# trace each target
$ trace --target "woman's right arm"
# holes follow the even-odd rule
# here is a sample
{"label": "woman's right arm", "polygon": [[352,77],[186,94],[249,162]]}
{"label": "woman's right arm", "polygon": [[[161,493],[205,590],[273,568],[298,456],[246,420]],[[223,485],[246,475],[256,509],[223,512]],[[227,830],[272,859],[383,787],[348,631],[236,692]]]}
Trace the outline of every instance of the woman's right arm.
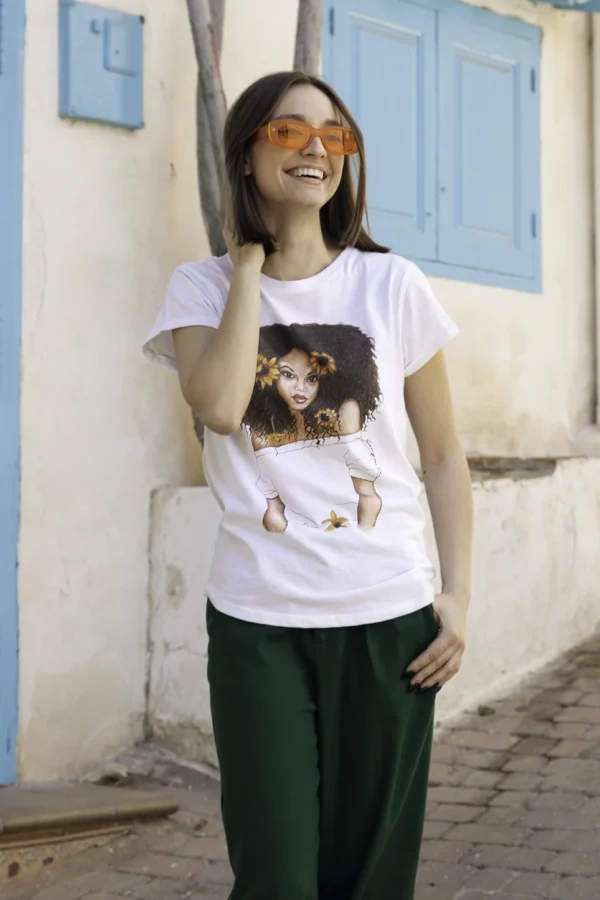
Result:
{"label": "woman's right arm", "polygon": [[230,253],[235,266],[224,314],[218,329],[201,326],[191,326],[173,330],[173,339],[182,393],[193,411],[199,415],[204,425],[212,431],[224,435],[232,434],[239,429],[250,400],[255,383],[260,323],[260,275],[265,256],[262,245],[246,245]]}

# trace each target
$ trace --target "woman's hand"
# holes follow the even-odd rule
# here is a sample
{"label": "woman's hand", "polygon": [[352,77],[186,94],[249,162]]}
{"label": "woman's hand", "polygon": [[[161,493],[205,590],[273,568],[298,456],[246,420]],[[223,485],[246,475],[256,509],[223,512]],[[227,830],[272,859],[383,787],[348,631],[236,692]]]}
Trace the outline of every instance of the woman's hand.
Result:
{"label": "woman's hand", "polygon": [[265,260],[266,256],[264,248],[262,244],[247,244],[240,246],[237,243],[234,234],[227,220],[223,232],[223,236],[234,267],[247,264],[255,265],[261,270]]}
{"label": "woman's hand", "polygon": [[441,593],[435,599],[434,608],[440,627],[438,634],[428,648],[407,667],[406,674],[410,677],[411,689],[418,688],[423,691],[436,686],[440,688],[445,684],[459,671],[465,647],[466,629],[466,604],[463,599],[449,593]]}

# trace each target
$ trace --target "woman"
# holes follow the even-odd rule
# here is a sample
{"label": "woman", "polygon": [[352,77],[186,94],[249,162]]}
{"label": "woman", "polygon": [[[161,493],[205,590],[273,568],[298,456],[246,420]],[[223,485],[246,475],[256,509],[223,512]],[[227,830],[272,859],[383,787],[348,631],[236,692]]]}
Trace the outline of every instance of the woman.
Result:
{"label": "woman", "polygon": [[[360,129],[336,93],[319,80],[299,73],[280,73],[260,79],[243,93],[228,115],[225,132],[226,161],[232,204],[227,256],[177,268],[145,349],[152,357],[178,370],[184,397],[206,425],[204,461],[207,479],[223,511],[208,592],[209,677],[214,728],[221,773],[223,816],[235,883],[229,900],[413,900],[426,797],[435,694],[458,670],[463,653],[470,586],[471,500],[468,468],[456,433],[442,349],[457,331],[416,266],[375,243],[365,231],[365,154]],[[420,485],[404,450],[408,419],[416,435],[440,559],[442,591],[434,599],[433,570],[424,548]],[[366,495],[370,512],[349,512],[348,474],[360,501]],[[351,158],[357,161],[356,189]]]}
{"label": "woman", "polygon": [[[268,502],[262,524],[268,531],[284,533],[290,523],[324,528],[327,533],[353,522],[365,531],[374,528],[383,504],[374,486],[380,474],[370,444],[360,433],[367,420],[372,418],[381,398],[373,341],[358,328],[343,324],[294,324],[289,327],[274,324],[260,329],[258,362],[254,390],[242,423],[249,429],[260,475],[258,486]],[[315,470],[315,482],[323,481],[323,467],[328,466],[330,473],[325,482],[328,491],[321,490],[317,510],[311,493],[295,492],[295,470],[301,466],[305,479],[311,465]]]}

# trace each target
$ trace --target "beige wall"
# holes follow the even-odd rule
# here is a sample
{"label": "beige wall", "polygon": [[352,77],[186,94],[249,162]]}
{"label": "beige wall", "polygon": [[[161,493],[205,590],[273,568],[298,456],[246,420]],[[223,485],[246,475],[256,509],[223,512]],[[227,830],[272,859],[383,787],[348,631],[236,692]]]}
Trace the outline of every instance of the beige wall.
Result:
{"label": "beige wall", "polygon": [[[57,114],[57,2],[28,0],[26,45],[24,269],[22,371],[22,486],[19,584],[20,608],[20,777],[27,780],[78,774],[102,757],[142,737],[145,705],[149,505],[151,489],[161,484],[199,481],[201,458],[174,381],[143,360],[139,347],[158,307],[169,273],[179,262],[204,256],[208,250],[198,210],[194,156],[195,65],[184,3],[161,0],[120,0],[119,9],[145,15],[145,130],[133,134],[102,126],[61,121]],[[291,63],[296,2],[229,0],[225,31],[223,69],[228,95],[236,94],[249,79]]]}
{"label": "beige wall", "polygon": [[[183,2],[120,0],[119,8],[146,15],[145,130],[134,134],[101,126],[61,121],[57,115],[57,5],[46,0],[27,0],[22,418],[22,486],[20,556],[20,777],[26,780],[76,775],[143,735],[146,676],[149,502],[153,487],[201,481],[199,453],[173,378],[143,361],[138,347],[159,305],[169,273],[178,262],[205,256],[208,250],[198,211],[194,157],[194,61]],[[491,0],[494,10],[513,10],[544,28],[542,86],[544,293],[540,296],[440,280],[434,282],[440,297],[461,326],[462,335],[449,352],[457,409],[467,448],[477,454],[541,455],[564,452],[570,436],[590,418],[592,401],[592,274],[588,18],[524,3]],[[222,77],[230,100],[256,76],[291,65],[298,0],[227,0]]]}

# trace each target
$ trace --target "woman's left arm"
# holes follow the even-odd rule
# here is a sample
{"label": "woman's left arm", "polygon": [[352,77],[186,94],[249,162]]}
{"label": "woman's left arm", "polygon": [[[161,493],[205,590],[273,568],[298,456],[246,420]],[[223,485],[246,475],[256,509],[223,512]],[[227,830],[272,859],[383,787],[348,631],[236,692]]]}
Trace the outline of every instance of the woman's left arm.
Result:
{"label": "woman's left arm", "polygon": [[413,686],[422,690],[445,684],[459,670],[465,645],[467,610],[470,598],[470,580],[472,533],[472,497],[469,467],[457,433],[444,355],[441,351],[419,370],[407,378],[405,384],[405,399],[408,416],[416,436],[420,454],[422,474],[431,513],[441,569],[441,592],[435,599],[434,606],[440,626],[440,632],[429,648],[409,665],[407,670]]}

